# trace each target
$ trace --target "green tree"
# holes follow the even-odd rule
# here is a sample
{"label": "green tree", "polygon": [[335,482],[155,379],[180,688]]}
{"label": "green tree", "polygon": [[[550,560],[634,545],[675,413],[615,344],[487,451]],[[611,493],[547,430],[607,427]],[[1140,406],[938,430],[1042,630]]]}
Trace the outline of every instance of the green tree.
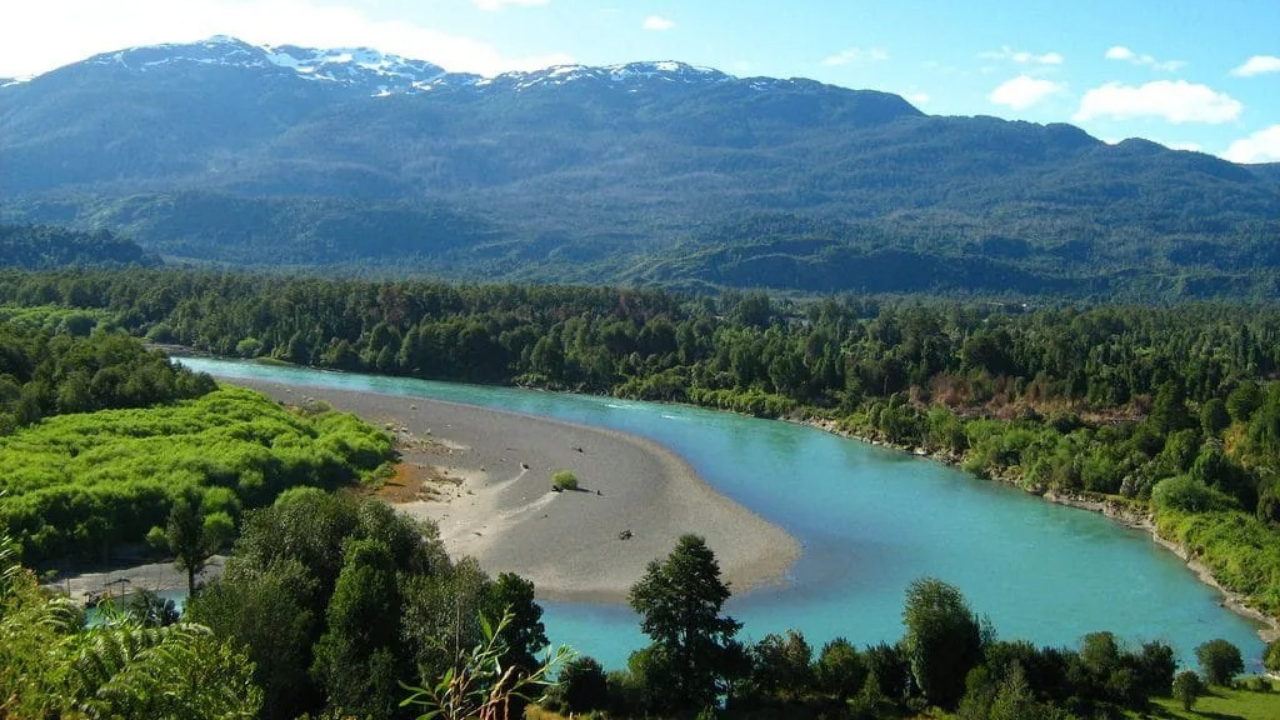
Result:
{"label": "green tree", "polygon": [[186,607],[186,616],[192,621],[207,625],[220,637],[232,637],[247,652],[252,663],[254,679],[264,692],[262,717],[268,720],[283,720],[294,717],[305,710],[319,710],[323,703],[322,693],[312,681],[309,672],[313,657],[312,646],[321,629],[322,617],[307,608],[317,590],[317,581],[300,562],[292,559],[264,568],[241,569],[233,555],[223,577],[202,590]]}
{"label": "green tree", "polygon": [[650,664],[658,666],[671,684],[662,689],[668,711],[688,716],[716,703],[731,665],[734,646],[732,640],[742,625],[731,617],[721,617],[720,610],[730,595],[729,587],[721,580],[718,562],[703,538],[696,535],[683,535],[664,562],[651,561],[644,576],[631,590],[629,598],[632,608],[642,616],[641,629],[654,641],[649,650]]}
{"label": "green tree", "polygon": [[328,629],[316,645],[312,672],[320,681],[328,693],[330,707],[361,716],[380,718],[390,717],[399,701],[398,680],[402,679],[399,647],[401,599],[390,551],[382,542],[375,540],[353,540],[348,543],[345,563],[339,575],[327,613]]}
{"label": "green tree", "polygon": [[1280,639],[1271,641],[1268,645],[1263,660],[1263,664],[1266,669],[1272,672],[1280,672]]}
{"label": "green tree", "polygon": [[567,711],[573,714],[579,714],[605,708],[609,700],[606,674],[598,661],[588,656],[578,656],[567,662],[558,677],[561,697]]}
{"label": "green tree", "polygon": [[958,589],[938,579],[924,578],[912,582],[907,591],[903,619],[906,630],[903,640],[903,646],[915,684],[929,703],[948,709],[954,709],[965,692],[965,680],[967,673],[981,662],[983,642],[981,624]]}
{"label": "green tree", "polygon": [[549,680],[550,672],[572,658],[573,652],[563,646],[548,654],[532,672],[521,673],[513,666],[504,666],[500,658],[504,651],[500,638],[511,616],[505,614],[495,627],[481,616],[479,620],[484,638],[469,652],[460,653],[453,665],[438,678],[420,678],[421,686],[405,686],[410,693],[399,705],[423,709],[418,720],[508,720],[513,717],[510,711],[514,700],[538,700],[556,684]]}
{"label": "green tree", "polygon": [[[518,673],[533,673],[539,666],[538,655],[549,644],[541,618],[544,610],[535,602],[535,588],[533,582],[513,573],[501,573],[496,581],[488,584],[485,592],[484,603],[486,617],[508,617],[499,636],[503,653],[500,659],[504,667],[514,667]],[[510,711],[517,717],[523,716],[524,699],[517,697],[512,699]]]}
{"label": "green tree", "polygon": [[802,698],[808,693],[814,682],[812,666],[812,650],[801,632],[789,629],[785,636],[769,633],[750,650],[752,664],[751,681],[752,690],[764,701],[788,701]]}
{"label": "green tree", "polygon": [[1243,672],[1244,668],[1242,656],[1238,647],[1224,639],[1215,639],[1200,645],[1195,649],[1195,653],[1206,681],[1209,685],[1224,686],[1229,686],[1235,676]]}
{"label": "green tree", "polygon": [[1191,711],[1198,698],[1202,694],[1204,689],[1200,677],[1195,672],[1188,670],[1180,673],[1175,677],[1172,686],[1173,697],[1180,702],[1185,711]]}
{"label": "green tree", "polygon": [[839,637],[824,645],[817,660],[815,671],[817,686],[822,692],[843,702],[862,688],[866,681],[868,670],[866,664],[856,648],[845,638]]}
{"label": "green tree", "polygon": [[215,512],[207,514],[203,511],[204,495],[202,491],[193,488],[182,493],[172,502],[166,529],[154,528],[148,533],[149,544],[166,546],[175,556],[175,566],[187,573],[188,595],[194,595],[196,590],[195,577],[206,567],[208,562],[233,535],[235,527],[234,522],[226,512]]}

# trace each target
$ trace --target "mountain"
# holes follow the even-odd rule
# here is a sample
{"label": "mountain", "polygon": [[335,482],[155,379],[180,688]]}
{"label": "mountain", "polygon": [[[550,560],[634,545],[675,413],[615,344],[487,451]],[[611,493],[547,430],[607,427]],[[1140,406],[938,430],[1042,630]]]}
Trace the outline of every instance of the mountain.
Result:
{"label": "mountain", "polygon": [[1280,162],[1249,165],[1249,168],[1254,174],[1275,186],[1278,191],[1280,191]]}
{"label": "mountain", "polygon": [[1135,139],[1110,146],[1069,125],[926,115],[895,94],[841,88],[802,79],[741,78],[677,62],[644,62],[605,67],[564,66],[485,78],[369,50],[256,47],[228,37],[200,43],[137,48],[96,56],[0,91],[0,220],[116,230],[167,256],[218,263],[369,266],[474,279],[654,283],[694,288],[737,286],[821,291],[941,292],[1272,296],[1280,263],[1280,183],[1273,167],[1240,165]]}

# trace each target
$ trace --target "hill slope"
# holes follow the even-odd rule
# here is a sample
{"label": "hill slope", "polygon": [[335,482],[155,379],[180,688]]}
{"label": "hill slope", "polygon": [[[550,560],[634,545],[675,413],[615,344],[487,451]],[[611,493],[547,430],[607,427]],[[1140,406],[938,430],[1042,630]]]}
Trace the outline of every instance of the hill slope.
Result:
{"label": "hill slope", "polygon": [[0,267],[13,267],[30,270],[44,270],[66,266],[115,265],[153,266],[158,264],[158,259],[148,255],[134,242],[115,236],[108,231],[101,230],[93,233],[78,232],[54,227],[0,225]]}
{"label": "hill slope", "polygon": [[203,43],[140,48],[102,55],[0,91],[0,218],[118,229],[164,255],[230,263],[378,266],[475,278],[750,286],[815,290],[939,291],[1270,295],[1279,258],[1280,194],[1271,167],[1250,168],[1137,140],[1108,146],[1071,126],[925,115],[897,96],[794,79],[740,78],[671,61],[597,67],[569,66],[485,79],[363,49],[258,48],[225,37]]}

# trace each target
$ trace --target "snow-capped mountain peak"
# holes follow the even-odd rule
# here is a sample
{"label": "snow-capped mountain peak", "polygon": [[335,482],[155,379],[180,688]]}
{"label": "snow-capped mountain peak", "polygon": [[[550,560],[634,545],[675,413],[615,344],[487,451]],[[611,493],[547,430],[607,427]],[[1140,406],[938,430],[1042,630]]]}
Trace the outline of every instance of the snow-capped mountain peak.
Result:
{"label": "snow-capped mountain peak", "polygon": [[287,45],[264,48],[268,61],[279,67],[290,69],[307,79],[349,84],[374,85],[380,88],[379,94],[391,94],[395,92],[412,92],[416,85],[427,83],[445,74],[444,68],[425,61],[408,59],[394,55],[388,55],[372,48],[348,48],[316,49]]}
{"label": "snow-capped mountain peak", "polygon": [[658,83],[664,85],[702,84],[726,81],[733,78],[712,68],[698,67],[675,61],[659,61],[655,62],[636,62],[606,66],[570,65],[560,65],[533,71],[520,71],[504,73],[491,78],[471,80],[472,85],[520,91],[538,87],[556,87],[585,82],[595,85],[607,85],[623,86],[634,93],[647,83]]}
{"label": "snow-capped mountain peak", "polygon": [[231,37],[218,35],[195,43],[141,46],[96,56],[85,62],[90,65],[115,66],[134,72],[148,72],[160,69],[199,65],[288,73],[306,80],[330,83],[378,95],[413,92],[416,85],[427,83],[445,74],[443,68],[426,61],[408,59],[367,48],[314,49],[289,45],[275,46],[255,46]]}
{"label": "snow-capped mountain peak", "polygon": [[142,73],[203,65],[255,70],[279,77],[294,77],[375,96],[414,94],[436,90],[469,88],[485,91],[521,91],[544,87],[562,87],[584,82],[593,87],[613,87],[633,94],[662,88],[721,83],[735,79],[719,70],[673,61],[633,62],[606,66],[560,65],[533,71],[508,72],[492,77],[448,72],[434,63],[401,57],[365,47],[318,49],[292,45],[256,46],[228,36],[215,36],[195,43],[157,45],[131,48],[89,58],[87,64],[118,67],[130,72]]}

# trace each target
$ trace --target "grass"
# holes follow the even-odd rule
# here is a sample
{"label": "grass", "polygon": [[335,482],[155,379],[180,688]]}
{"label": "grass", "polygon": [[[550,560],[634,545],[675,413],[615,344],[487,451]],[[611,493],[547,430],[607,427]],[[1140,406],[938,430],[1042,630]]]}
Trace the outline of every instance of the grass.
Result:
{"label": "grass", "polygon": [[[1212,687],[1208,694],[1200,697],[1190,712],[1183,710],[1179,702],[1171,698],[1153,698],[1153,709],[1148,717],[1189,720],[1203,718],[1211,718],[1225,720],[1275,720],[1280,717],[1280,692],[1258,692],[1240,689]],[[1129,717],[1142,717],[1132,713]]]}

